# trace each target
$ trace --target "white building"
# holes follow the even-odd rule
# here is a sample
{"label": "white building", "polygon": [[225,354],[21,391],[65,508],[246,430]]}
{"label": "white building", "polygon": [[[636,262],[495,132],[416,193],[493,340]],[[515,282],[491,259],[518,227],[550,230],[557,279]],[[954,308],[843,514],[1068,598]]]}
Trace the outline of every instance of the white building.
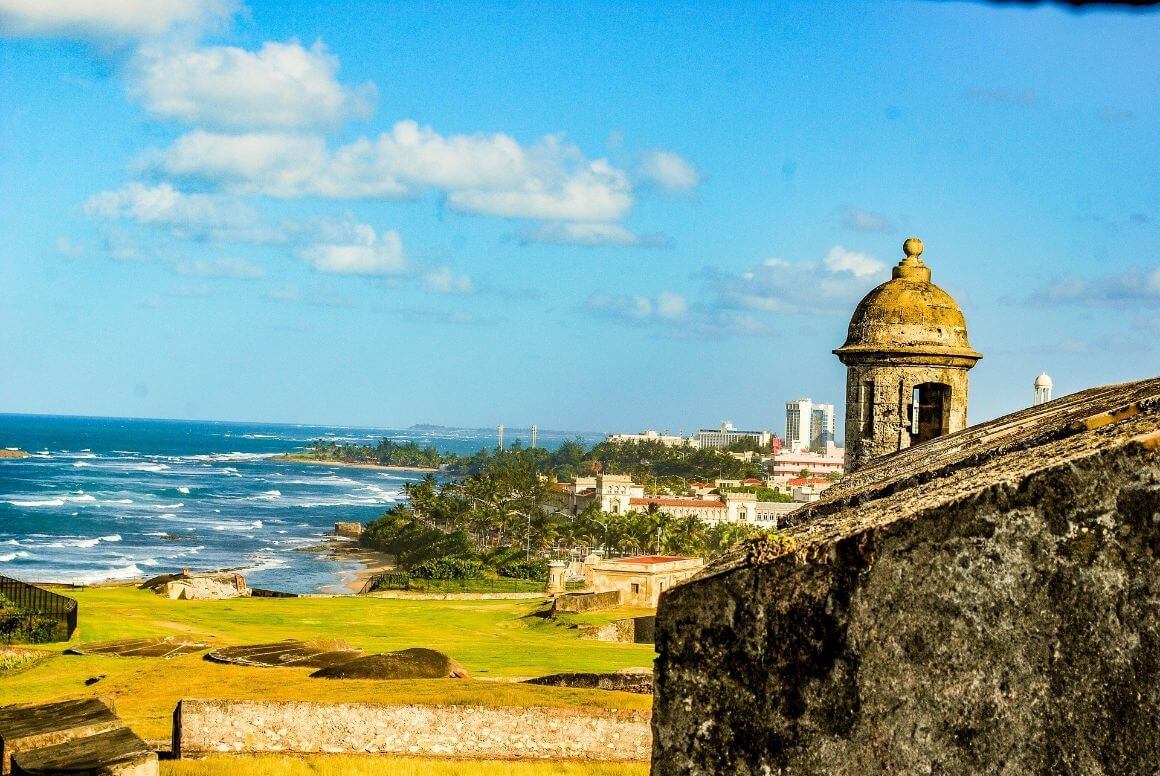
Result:
{"label": "white building", "polygon": [[1053,382],[1049,375],[1045,372],[1041,372],[1034,382],[1034,398],[1033,405],[1039,405],[1047,402],[1052,399]]}
{"label": "white building", "polygon": [[735,429],[731,422],[726,421],[717,429],[702,429],[698,431],[696,438],[697,445],[702,449],[724,449],[740,442],[752,440],[763,450],[768,450],[772,434],[768,431],[744,431]]}
{"label": "white building", "polygon": [[796,452],[786,449],[774,456],[769,466],[771,480],[778,481],[797,478],[804,469],[815,476],[844,472],[844,449],[835,447],[831,442],[825,453],[805,452]]}
{"label": "white building", "polygon": [[692,517],[710,526],[726,523],[752,524],[764,528],[776,528],[780,517],[800,505],[777,502],[759,502],[755,494],[750,492],[726,492],[722,494],[704,491],[699,496],[646,496],[642,485],[633,483],[628,475],[597,475],[593,477],[578,477],[574,482],[556,484],[552,504],[557,511],[572,514],[580,512],[595,501],[599,503],[601,511],[611,514],[624,514],[631,511],[647,512],[652,506],[678,519]]}
{"label": "white building", "polygon": [[814,452],[821,453],[827,450],[828,446],[835,443],[835,420],[834,405],[816,403],[812,405],[809,449]]}
{"label": "white building", "polygon": [[833,404],[814,403],[809,397],[786,403],[786,434],[784,444],[785,449],[792,452],[811,450],[815,452],[824,452],[829,444],[835,441],[835,423],[834,408]]}
{"label": "white building", "polygon": [[629,442],[634,443],[659,442],[667,447],[694,446],[696,440],[678,435],[670,435],[666,433],[659,433],[655,430],[649,429],[636,434],[608,434],[605,440],[609,442]]}

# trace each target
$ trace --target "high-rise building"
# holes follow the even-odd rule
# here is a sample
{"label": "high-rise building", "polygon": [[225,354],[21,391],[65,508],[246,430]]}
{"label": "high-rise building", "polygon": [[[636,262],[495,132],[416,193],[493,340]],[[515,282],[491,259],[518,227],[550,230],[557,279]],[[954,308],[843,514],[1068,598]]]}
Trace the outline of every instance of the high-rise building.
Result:
{"label": "high-rise building", "polygon": [[813,404],[809,397],[786,403],[786,421],[785,450],[797,452],[810,448],[810,444]]}
{"label": "high-rise building", "polygon": [[828,444],[834,442],[835,432],[834,406],[830,404],[815,403],[809,397],[786,403],[786,426],[785,449],[794,452],[809,451],[825,453]]}
{"label": "high-rise building", "polygon": [[834,442],[835,427],[834,408],[833,404],[824,404],[816,403],[812,405],[809,444],[809,448],[812,452],[824,453],[829,445]]}

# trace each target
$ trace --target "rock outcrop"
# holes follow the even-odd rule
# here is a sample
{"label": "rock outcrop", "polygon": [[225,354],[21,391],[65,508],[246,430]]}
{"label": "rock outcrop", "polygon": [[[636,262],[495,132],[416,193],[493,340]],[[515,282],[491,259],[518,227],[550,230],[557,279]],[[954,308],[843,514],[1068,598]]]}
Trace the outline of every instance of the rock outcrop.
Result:
{"label": "rock outcrop", "polygon": [[189,600],[218,600],[250,596],[250,591],[243,576],[232,572],[190,572],[184,569],[181,573],[161,575],[150,579],[141,584],[141,588],[151,590],[157,594],[170,599]]}
{"label": "rock outcrop", "polygon": [[1154,774],[1160,752],[1160,379],[1085,391],[877,459],[789,518],[794,525],[780,534],[749,542],[662,598],[657,620],[653,774]]}
{"label": "rock outcrop", "polygon": [[311,677],[337,679],[376,679],[380,680],[413,679],[468,678],[468,674],[460,664],[442,652],[424,648],[412,648],[395,652],[374,654],[336,665],[325,667],[311,674]]}

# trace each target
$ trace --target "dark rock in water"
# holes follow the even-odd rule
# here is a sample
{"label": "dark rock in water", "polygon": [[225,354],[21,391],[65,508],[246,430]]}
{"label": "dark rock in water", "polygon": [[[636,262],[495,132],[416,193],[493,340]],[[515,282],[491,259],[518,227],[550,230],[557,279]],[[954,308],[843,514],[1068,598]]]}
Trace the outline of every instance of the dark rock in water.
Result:
{"label": "dark rock in water", "polygon": [[826,492],[822,499],[790,515],[794,525],[778,535],[740,545],[697,577],[665,593],[658,608],[652,776],[714,774],[1154,774],[1160,761],[1160,393],[1160,378],[1075,394],[877,459]]}
{"label": "dark rock in water", "polygon": [[311,677],[341,679],[405,679],[468,678],[468,674],[459,663],[443,653],[426,648],[413,648],[400,651],[370,655],[343,664],[322,669],[313,673]]}
{"label": "dark rock in water", "polygon": [[629,692],[643,694],[653,694],[653,683],[651,673],[617,673],[560,673],[526,680],[524,683],[540,685],[587,689],[594,689]]}

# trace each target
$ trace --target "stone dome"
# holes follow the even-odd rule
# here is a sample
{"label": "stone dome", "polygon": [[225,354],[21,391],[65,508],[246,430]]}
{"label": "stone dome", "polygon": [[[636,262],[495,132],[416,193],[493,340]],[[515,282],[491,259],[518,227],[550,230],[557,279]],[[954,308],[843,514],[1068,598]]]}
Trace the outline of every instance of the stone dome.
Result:
{"label": "stone dome", "polygon": [[910,238],[903,244],[907,256],[892,270],[892,278],[869,292],[858,305],[851,319],[845,344],[834,352],[845,363],[894,357],[910,361],[935,359],[937,363],[968,367],[983,356],[970,347],[963,313],[951,296],[931,282],[931,271],[920,259],[924,245],[916,238]]}
{"label": "stone dome", "polygon": [[1039,376],[1034,380],[1034,388],[1053,388],[1053,382],[1049,375],[1045,372],[1041,372]]}

